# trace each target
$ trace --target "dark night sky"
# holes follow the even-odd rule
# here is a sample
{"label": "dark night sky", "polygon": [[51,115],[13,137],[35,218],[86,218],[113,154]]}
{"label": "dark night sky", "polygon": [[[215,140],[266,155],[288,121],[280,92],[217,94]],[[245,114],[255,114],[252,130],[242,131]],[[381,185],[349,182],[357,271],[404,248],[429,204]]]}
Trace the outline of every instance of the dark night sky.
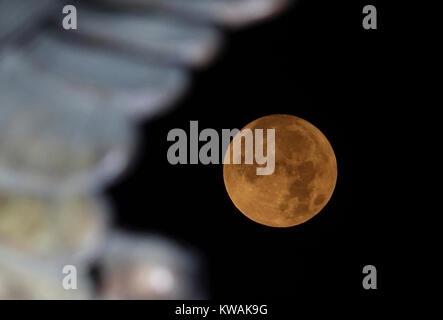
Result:
{"label": "dark night sky", "polygon": [[[127,229],[153,232],[173,237],[197,249],[206,261],[209,292],[213,298],[274,299],[292,299],[300,295],[325,293],[340,297],[363,297],[370,294],[362,289],[362,267],[369,263],[378,267],[382,283],[376,294],[383,294],[389,286],[389,266],[390,244],[384,224],[374,217],[380,214],[382,185],[378,184],[379,175],[377,154],[384,145],[376,143],[382,133],[374,133],[374,127],[384,128],[377,118],[377,108],[383,109],[383,105],[372,103],[382,99],[384,79],[378,76],[384,62],[379,49],[386,45],[383,30],[365,32],[361,25],[363,4],[356,2],[340,5],[333,1],[301,1],[285,14],[263,24],[228,34],[224,52],[210,68],[195,73],[192,91],[170,113],[140,125],[144,136],[139,157],[132,170],[109,190],[116,208],[118,225]],[[221,165],[198,165],[172,166],[167,161],[167,133],[174,128],[189,130],[189,120],[198,120],[200,129],[240,128],[256,118],[275,113],[293,114],[309,121],[322,130],[333,146],[337,157],[339,173],[336,190],[330,202],[322,212],[307,223],[289,229],[273,229],[252,222],[239,213],[230,200],[224,188]]]}

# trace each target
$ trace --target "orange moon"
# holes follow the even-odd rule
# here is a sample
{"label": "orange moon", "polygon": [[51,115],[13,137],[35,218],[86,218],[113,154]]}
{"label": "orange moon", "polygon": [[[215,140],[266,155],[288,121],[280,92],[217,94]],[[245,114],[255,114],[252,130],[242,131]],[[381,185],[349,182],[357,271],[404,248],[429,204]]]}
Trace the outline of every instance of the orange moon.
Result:
{"label": "orange moon", "polygon": [[[258,119],[248,124],[237,135],[248,128],[254,133],[254,129],[264,129],[263,148],[266,155],[266,129],[275,129],[275,171],[269,175],[257,175],[256,168],[267,165],[244,164],[244,158],[245,148],[242,142],[242,164],[230,164],[226,162],[228,154],[226,152],[223,170],[224,182],[228,194],[236,207],[248,218],[258,223],[272,227],[289,227],[301,224],[311,219],[323,209],[330,199],[335,188],[337,177],[337,162],[332,146],[320,130],[310,123],[300,118],[290,115],[270,115]],[[229,147],[233,153],[233,139]]]}

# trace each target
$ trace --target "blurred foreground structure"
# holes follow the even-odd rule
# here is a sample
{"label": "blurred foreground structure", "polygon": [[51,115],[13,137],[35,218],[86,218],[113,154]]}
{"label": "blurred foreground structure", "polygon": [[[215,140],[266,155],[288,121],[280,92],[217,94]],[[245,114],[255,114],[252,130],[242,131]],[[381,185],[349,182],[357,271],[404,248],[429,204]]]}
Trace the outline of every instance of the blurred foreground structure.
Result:
{"label": "blurred foreground structure", "polygon": [[[215,57],[223,42],[221,29],[240,27],[271,16],[285,7],[291,0],[107,0],[73,3],[78,9],[78,31],[66,31],[61,28],[63,0],[0,0],[0,299],[197,299],[205,297],[197,276],[198,258],[188,250],[160,237],[131,235],[112,230],[111,210],[100,194],[104,186],[122,173],[129,163],[138,138],[134,123],[166,111],[185,92],[190,80],[189,70],[206,66]],[[65,290],[62,286],[64,265],[75,265],[78,270],[78,290]],[[92,279],[88,270],[93,263],[100,268],[100,280]]]}

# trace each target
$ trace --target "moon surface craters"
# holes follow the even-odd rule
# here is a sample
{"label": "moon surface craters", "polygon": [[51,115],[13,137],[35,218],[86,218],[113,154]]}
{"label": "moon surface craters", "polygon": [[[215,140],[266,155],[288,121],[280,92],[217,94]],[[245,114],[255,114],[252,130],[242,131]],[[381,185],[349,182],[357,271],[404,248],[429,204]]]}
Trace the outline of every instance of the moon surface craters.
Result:
{"label": "moon surface craters", "polygon": [[[334,190],[337,177],[337,166],[334,152],[326,137],[315,127],[305,120],[289,115],[273,115],[261,118],[250,123],[243,130],[247,128],[254,129],[275,129],[275,172],[270,175],[256,175],[257,164],[228,164],[224,164],[224,178],[227,191],[236,207],[245,215],[256,222],[273,227],[287,227],[300,224],[310,219],[323,209],[329,200]],[[244,149],[242,149],[242,160],[244,160]],[[266,153],[266,138],[264,149]]]}

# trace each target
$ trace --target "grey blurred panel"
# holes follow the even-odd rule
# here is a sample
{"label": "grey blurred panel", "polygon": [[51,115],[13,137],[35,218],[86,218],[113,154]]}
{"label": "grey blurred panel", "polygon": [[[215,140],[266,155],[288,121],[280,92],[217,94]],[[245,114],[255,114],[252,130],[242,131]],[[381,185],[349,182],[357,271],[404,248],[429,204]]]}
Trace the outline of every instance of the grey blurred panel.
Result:
{"label": "grey blurred panel", "polygon": [[0,256],[0,300],[84,300],[93,298],[93,282],[84,274],[77,274],[78,290],[65,290],[62,285],[62,276],[61,269],[48,271],[48,270],[37,267],[31,263],[16,263],[9,261],[2,260]]}
{"label": "grey blurred panel", "polygon": [[218,31],[210,27],[201,26],[184,22],[176,17],[152,12],[144,14],[109,12],[78,8],[78,18],[81,23],[78,30],[79,33],[135,53],[146,54],[172,62],[195,66],[205,65],[213,58],[219,49],[220,37]]}
{"label": "grey blurred panel", "polygon": [[50,16],[58,13],[57,9],[60,5],[59,1],[55,0],[0,0],[0,47],[5,39],[7,39],[19,36],[23,33],[30,30],[35,29],[34,32],[38,32],[38,24]]}
{"label": "grey blurred panel", "polygon": [[92,261],[103,247],[110,222],[108,204],[102,199],[89,196],[76,196],[65,198],[61,200],[55,200],[44,197],[26,195],[17,191],[11,191],[1,188],[0,193],[0,260],[6,263],[10,261],[23,264],[31,263],[35,265],[57,270],[56,275],[67,264],[74,264],[82,268]]}
{"label": "grey blurred panel", "polygon": [[56,195],[63,192],[85,192],[98,188],[120,173],[127,163],[132,147],[133,132],[125,118],[110,109],[106,110],[102,100],[97,95],[75,90],[62,80],[41,72],[32,66],[16,52],[3,56],[0,62],[0,142],[0,187],[13,188],[26,191],[30,193]]}
{"label": "grey blurred panel", "polygon": [[199,276],[199,257],[188,248],[182,248],[172,241],[156,236],[149,236],[133,235],[121,232],[114,232],[109,238],[100,258],[100,263],[102,278],[102,285],[98,294],[98,299],[198,299],[202,299],[204,295],[199,284],[203,281]]}
{"label": "grey blurred panel", "polygon": [[94,46],[83,45],[77,42],[66,41],[50,33],[43,33],[31,44],[28,51],[29,57],[33,62],[71,82],[75,85],[94,92],[107,100],[107,105],[133,117],[154,115],[173,103],[182,94],[188,85],[189,79],[186,71],[178,67],[161,65],[154,62],[138,62],[130,57],[108,50]]}
{"label": "grey blurred panel", "polygon": [[160,8],[191,16],[197,20],[207,21],[211,21],[232,26],[240,26],[255,22],[270,16],[280,11],[294,0],[101,0],[99,1],[118,6],[129,6],[135,8]]}

